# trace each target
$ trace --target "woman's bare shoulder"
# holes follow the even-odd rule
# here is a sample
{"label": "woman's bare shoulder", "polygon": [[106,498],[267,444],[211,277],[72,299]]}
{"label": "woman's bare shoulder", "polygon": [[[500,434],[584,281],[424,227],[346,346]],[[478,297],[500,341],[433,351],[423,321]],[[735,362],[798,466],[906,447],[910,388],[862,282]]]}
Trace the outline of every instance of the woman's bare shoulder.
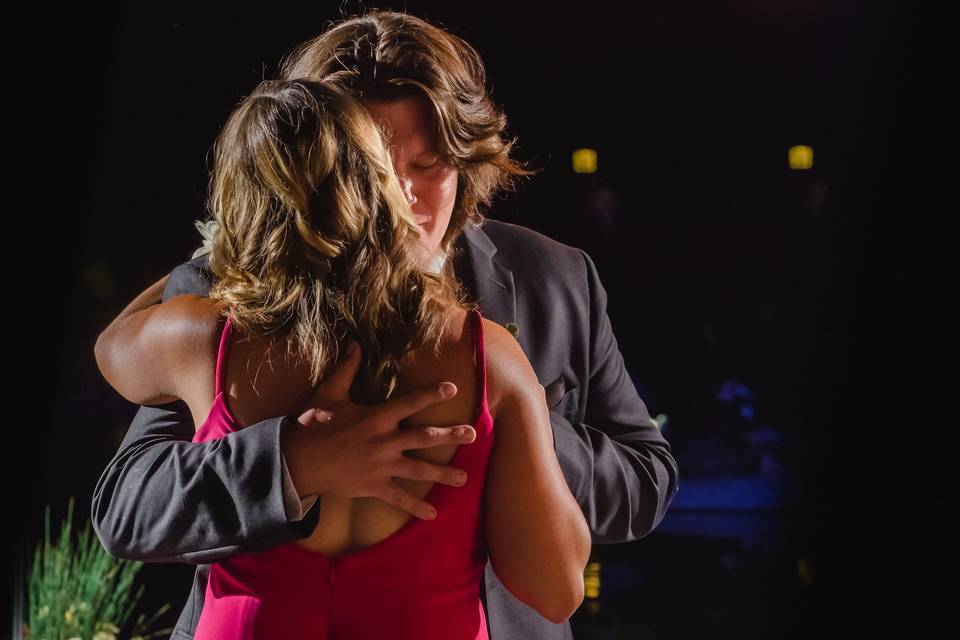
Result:
{"label": "woman's bare shoulder", "polygon": [[211,347],[218,343],[224,315],[222,303],[207,297],[191,294],[184,294],[169,299],[161,304],[155,317],[153,330],[163,342],[184,356],[188,357],[197,356],[208,357],[211,352]]}
{"label": "woman's bare shoulder", "polygon": [[176,296],[161,304],[154,304],[114,321],[100,337],[95,351],[98,365],[106,380],[129,401],[141,404],[154,404],[168,402],[175,398],[190,401],[190,395],[207,372],[216,356],[217,330],[220,316],[219,305],[210,299],[192,295]]}
{"label": "woman's bare shoulder", "polygon": [[501,369],[525,365],[529,366],[529,362],[517,338],[504,327],[493,321],[484,318],[484,334],[486,349],[488,356],[488,366],[493,366]]}
{"label": "woman's bare shoulder", "polygon": [[487,379],[487,388],[488,402],[492,414],[496,416],[502,399],[510,393],[520,388],[538,383],[536,376],[517,338],[501,325],[488,319],[483,319],[484,331]]}
{"label": "woman's bare shoulder", "polygon": [[172,297],[163,302],[161,306],[169,310],[169,313],[199,321],[209,321],[223,316],[223,303],[205,296],[191,293],[187,293]]}

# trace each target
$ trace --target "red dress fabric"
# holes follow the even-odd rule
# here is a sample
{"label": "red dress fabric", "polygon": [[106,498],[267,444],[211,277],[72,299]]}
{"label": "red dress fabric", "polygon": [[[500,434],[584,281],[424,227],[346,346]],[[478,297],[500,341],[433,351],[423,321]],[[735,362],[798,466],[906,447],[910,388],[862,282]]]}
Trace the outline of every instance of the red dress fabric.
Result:
{"label": "red dress fabric", "polygon": [[[429,522],[412,517],[399,530],[379,543],[332,559],[291,543],[261,552],[243,554],[211,565],[205,598],[194,640],[274,639],[281,640],[418,640],[438,638],[453,640],[477,640],[489,638],[479,592],[488,554],[482,535],[483,493],[487,464],[493,443],[493,421],[487,406],[484,345],[481,315],[474,311],[471,318],[481,402],[473,425],[477,433],[474,443],[458,447],[449,465],[465,469],[469,479],[462,488],[435,484],[424,499],[436,507],[437,517]],[[216,365],[216,395],[211,411],[193,439],[195,443],[220,438],[240,429],[226,404],[222,381],[231,338],[230,318],[225,321]]]}

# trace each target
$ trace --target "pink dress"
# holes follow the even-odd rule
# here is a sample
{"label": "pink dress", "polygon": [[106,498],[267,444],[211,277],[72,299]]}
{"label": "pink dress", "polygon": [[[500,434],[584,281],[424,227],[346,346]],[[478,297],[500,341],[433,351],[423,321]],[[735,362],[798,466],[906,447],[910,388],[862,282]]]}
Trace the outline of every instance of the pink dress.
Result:
{"label": "pink dress", "polygon": [[[476,640],[489,638],[479,592],[488,554],[482,535],[482,510],[486,468],[494,440],[493,421],[487,406],[484,346],[481,315],[474,311],[471,318],[481,399],[474,424],[477,435],[473,443],[458,448],[449,464],[467,471],[468,481],[462,488],[435,484],[424,499],[436,507],[438,516],[431,522],[412,517],[399,530],[379,543],[332,559],[291,542],[265,551],[242,554],[211,565],[203,607],[194,640],[274,639],[281,640],[421,640],[425,639]],[[195,443],[223,437],[240,429],[226,404],[222,383],[231,337],[230,318],[224,324],[216,367],[216,395],[210,413],[194,437]]]}

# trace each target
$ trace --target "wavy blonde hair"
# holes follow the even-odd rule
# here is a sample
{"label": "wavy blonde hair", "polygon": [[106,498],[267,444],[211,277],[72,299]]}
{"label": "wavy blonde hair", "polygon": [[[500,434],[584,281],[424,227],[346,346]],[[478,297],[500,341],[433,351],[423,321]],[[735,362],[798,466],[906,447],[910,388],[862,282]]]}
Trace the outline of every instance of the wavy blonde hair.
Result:
{"label": "wavy blonde hair", "polygon": [[323,378],[339,358],[340,350],[350,338],[360,342],[375,388],[367,391],[379,397],[390,396],[403,355],[428,342],[438,346],[447,309],[457,301],[451,279],[425,272],[420,266],[422,252],[419,236],[378,128],[364,108],[337,86],[305,79],[263,82],[234,110],[216,142],[208,205],[220,228],[213,241],[209,265],[216,278],[209,297],[225,302],[235,326],[264,336],[280,331],[309,363],[313,383]]}
{"label": "wavy blonde hair", "polygon": [[515,140],[505,138],[507,118],[492,101],[487,91],[485,70],[478,52],[464,40],[419,18],[402,13],[377,10],[338,22],[318,36],[294,49],[281,64],[281,77],[285,79],[310,78],[336,84],[362,102],[400,99],[419,95],[427,100],[434,123],[437,149],[444,161],[458,171],[458,192],[450,223],[442,242],[445,251],[467,225],[479,226],[483,219],[482,211],[500,190],[511,188],[518,177],[534,174],[509,156]]}

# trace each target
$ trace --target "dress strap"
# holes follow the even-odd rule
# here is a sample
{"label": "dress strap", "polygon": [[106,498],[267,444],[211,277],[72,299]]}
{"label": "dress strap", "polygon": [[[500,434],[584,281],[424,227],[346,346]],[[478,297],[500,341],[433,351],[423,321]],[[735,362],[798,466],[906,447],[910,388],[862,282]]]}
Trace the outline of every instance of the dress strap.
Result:
{"label": "dress strap", "polygon": [[471,316],[473,327],[474,355],[474,360],[478,374],[478,396],[480,399],[480,412],[487,407],[486,363],[483,324],[483,317],[478,309],[474,309],[469,312]]}
{"label": "dress strap", "polygon": [[229,352],[230,341],[232,333],[232,326],[229,315],[227,316],[222,333],[217,355],[215,379],[215,396],[221,395],[224,387],[222,378],[225,374],[225,365]]}

